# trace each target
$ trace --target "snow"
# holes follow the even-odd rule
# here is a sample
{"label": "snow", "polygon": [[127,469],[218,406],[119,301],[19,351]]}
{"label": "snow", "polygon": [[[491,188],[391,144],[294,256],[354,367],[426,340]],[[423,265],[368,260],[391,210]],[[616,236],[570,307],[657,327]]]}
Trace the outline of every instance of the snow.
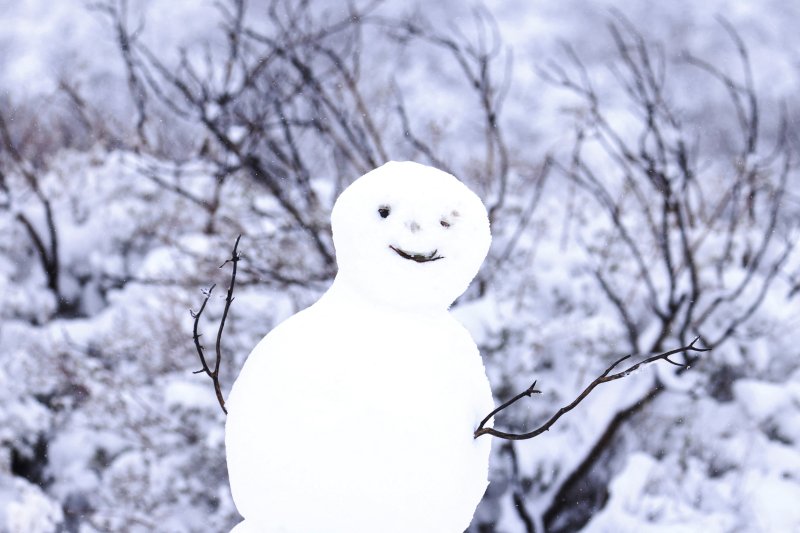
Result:
{"label": "snow", "polygon": [[792,531],[800,521],[800,508],[797,503],[800,499],[800,489],[795,481],[787,479],[778,479],[768,476],[754,473],[747,476],[744,480],[746,495],[750,499],[754,517],[754,526],[761,531]]}
{"label": "snow", "polygon": [[216,397],[208,394],[207,387],[203,386],[204,384],[197,382],[189,383],[184,380],[174,379],[164,385],[164,400],[167,406],[174,408],[180,406],[187,408],[209,408],[217,405]]}
{"label": "snow", "polygon": [[[487,486],[490,440],[473,438],[472,433],[493,405],[489,385],[477,348],[467,332],[447,312],[448,305],[465,290],[488,250],[490,238],[486,211],[479,199],[453,176],[419,164],[390,162],[353,182],[339,197],[332,214],[339,272],[330,290],[315,304],[282,323],[253,348],[229,396],[226,429],[227,460],[234,502],[250,528],[265,532],[301,533],[310,531],[365,533],[379,530],[389,532],[458,533],[466,529]],[[418,262],[395,251],[392,247],[428,260]],[[307,501],[314,501],[314,513],[308,512]]]}
{"label": "snow", "polygon": [[[29,213],[36,228],[44,228],[41,206],[12,165],[0,156],[0,169],[10,182],[11,209],[0,209],[0,531],[227,531],[240,519],[231,499],[225,466],[224,419],[208,381],[191,373],[199,367],[192,349],[190,308],[198,308],[201,288],[218,283],[200,327],[212,346],[229,268],[218,269],[237,234],[243,233],[243,269],[223,344],[222,386],[225,394],[250,349],[277,324],[317,300],[330,283],[303,235],[273,196],[245,176],[233,175],[217,190],[219,167],[201,154],[173,154],[170,147],[202,138],[202,126],[190,121],[183,132],[166,115],[153,121],[154,150],[130,149],[134,112],[112,25],[83,1],[0,0],[0,113],[11,113],[14,139],[35,139],[25,152],[52,202],[59,232],[63,290],[80,305],[70,314],[54,316],[58,305],[17,213]],[[538,380],[544,393],[519,404],[496,423],[515,429],[531,428],[568,402],[615,358],[630,351],[616,311],[597,289],[591,270],[610,265],[646,348],[660,334],[660,325],[637,293],[642,283],[595,204],[573,191],[560,173],[550,174],[540,204],[508,259],[498,261],[533,191],[530,182],[542,153],[570,151],[574,116],[583,112],[576,98],[542,81],[536,71],[552,62],[567,65],[559,42],[569,42],[584,61],[603,105],[624,136],[637,135],[626,100],[608,67],[615,61],[607,25],[617,7],[649,40],[663,42],[669,81],[665,97],[680,104],[678,117],[699,145],[703,190],[724,189],[739,138],[723,84],[714,84],[685,62],[684,51],[708,59],[741,80],[735,47],[714,17],[721,14],[737,28],[749,49],[763,118],[762,139],[774,137],[781,100],[788,103],[790,125],[796,121],[798,19],[800,3],[772,0],[756,4],[720,0],[641,3],[616,1],[531,3],[523,0],[487,1],[505,45],[490,74],[503,76],[505,53],[514,58],[508,95],[498,119],[511,152],[509,195],[492,228],[493,244],[476,282],[453,305],[452,313],[477,342],[498,402]],[[794,505],[800,483],[800,308],[796,291],[800,246],[796,248],[756,313],[726,342],[681,376],[669,365],[644,368],[628,379],[600,388],[542,437],[516,445],[516,473],[505,447],[495,440],[489,475],[492,482],[469,531],[525,532],[524,511],[538,524],[558,488],[615,413],[631,405],[657,378],[668,390],[619,430],[596,481],[611,497],[584,528],[590,531],[795,531],[800,525]],[[393,85],[403,93],[412,128],[471,188],[489,200],[496,191],[483,174],[485,132],[477,99],[448,51],[419,41],[398,43],[366,26],[359,84],[391,158],[421,156],[404,138],[394,115]],[[141,38],[172,67],[182,46],[203,70],[206,49],[215,57],[228,46],[214,2],[129,1],[131,28],[145,21]],[[729,254],[736,259],[717,276],[713,264],[726,257],[724,231],[708,229],[698,263],[708,298],[747,275],[739,264],[764,228],[761,219],[738,234]],[[311,184],[321,202],[301,214],[323,227],[340,186],[356,175],[325,147],[313,145]],[[319,439],[320,430],[276,417],[282,425],[313,436],[302,443],[289,435],[286,453],[352,456],[378,438]],[[470,5],[446,0],[427,4],[416,13],[444,36],[476,37]],[[61,80],[76,88],[107,133],[92,130],[80,151],[50,138],[75,122],[77,110],[56,88]],[[403,348],[403,338],[376,339],[395,318],[374,313],[364,319],[382,353]],[[597,173],[625,206],[616,170],[594,157]],[[324,21],[346,15],[340,3],[312,2],[312,16]],[[249,2],[246,22],[258,30],[270,25],[265,8]],[[408,15],[418,3],[384,2],[377,16]],[[395,397],[409,408],[428,402],[423,390],[401,390]],[[202,207],[154,183],[152,173],[200,198]],[[794,169],[784,205],[798,217],[797,174]],[[778,226],[771,256],[798,234],[784,231],[789,215]],[[712,335],[745,307],[725,303]],[[11,457],[34,458],[43,472],[26,472]],[[375,479],[351,480],[339,484],[361,494]],[[315,386],[332,398],[340,389],[313,380],[298,398]],[[310,414],[321,419],[337,405],[321,400]],[[252,139],[235,120],[226,131],[246,143]],[[369,520],[372,494],[366,494],[357,514]],[[440,303],[459,290],[448,278]],[[375,369],[414,382],[420,375]],[[35,457],[38,440],[47,442],[47,457]],[[380,396],[382,383],[356,383]],[[754,275],[757,289],[767,272],[760,268]],[[443,403],[436,423],[449,418]],[[28,124],[54,115],[61,121]],[[326,466],[309,462],[306,473]],[[357,244],[382,235],[363,234]],[[367,449],[363,460],[379,460]]]}
{"label": "snow", "polygon": [[52,533],[63,519],[62,510],[58,503],[47,497],[40,488],[25,482],[20,479],[12,479],[10,487],[0,486],[0,499],[4,499],[4,490],[10,490],[11,498],[5,509],[5,519],[4,530],[10,533]]}
{"label": "snow", "polygon": [[782,410],[791,409],[796,401],[792,396],[791,389],[785,386],[760,381],[743,379],[738,381],[734,384],[734,395],[741,406],[749,416],[758,421],[762,421],[777,414]]}
{"label": "snow", "polygon": [[[610,487],[611,498],[604,511],[597,516],[584,531],[593,532],[612,532],[631,533],[640,531],[650,533],[684,532],[689,533],[701,529],[711,532],[720,532],[729,530],[736,525],[729,516],[712,512],[706,515],[699,513],[690,506],[662,496],[652,489],[653,484],[658,483],[657,478],[666,474],[664,465],[644,454],[634,454],[628,458],[625,468],[613,482]],[[640,517],[647,517],[644,521]]]}

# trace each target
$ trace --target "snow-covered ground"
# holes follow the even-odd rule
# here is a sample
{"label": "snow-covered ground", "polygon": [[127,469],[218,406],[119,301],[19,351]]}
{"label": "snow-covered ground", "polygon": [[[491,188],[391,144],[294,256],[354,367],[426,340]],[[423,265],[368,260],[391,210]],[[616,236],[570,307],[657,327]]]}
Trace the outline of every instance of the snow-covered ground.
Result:
{"label": "snow-covered ground", "polygon": [[[0,108],[17,144],[31,143],[22,166],[0,148],[0,292],[0,531],[14,533],[125,531],[226,531],[239,520],[231,500],[225,466],[224,417],[192,351],[190,308],[198,308],[202,287],[219,283],[201,323],[210,352],[229,271],[219,268],[238,233],[243,233],[243,271],[224,339],[223,388],[226,392],[252,346],[279,322],[316,300],[331,281],[307,240],[268,190],[241,173],[219,183],[209,151],[188,149],[171,158],[168,150],[136,148],[133,104],[113,28],[103,10],[82,1],[0,0]],[[591,274],[596,268],[618,283],[646,349],[657,335],[657,318],[649,307],[633,259],[626,254],[600,205],[556,172],[551,173],[530,221],[524,216],[534,191],[533,180],[546,152],[569,162],[576,123],[585,111],[573,93],[543,81],[540,71],[570,62],[562,43],[573,45],[616,127],[627,135],[637,130],[623,92],[608,66],[618,59],[608,25],[621,12],[646,39],[662,43],[670,77],[668,97],[679,103],[682,122],[701,148],[702,179],[711,197],[731,179],[740,140],[726,88],[684,61],[687,52],[743,80],[736,47],[717,17],[734,26],[749,49],[766,153],[776,137],[781,104],[786,106],[790,142],[797,149],[797,96],[800,92],[800,3],[774,0],[757,4],[728,1],[658,3],[488,1],[504,46],[492,73],[510,82],[500,118],[512,168],[508,196],[493,225],[495,240],[483,274],[484,291],[473,290],[453,308],[480,346],[497,401],[506,399],[538,378],[543,394],[521,402],[502,423],[523,431],[565,404],[630,345],[618,311]],[[790,254],[752,317],[689,371],[676,376],[671,366],[649,367],[602,387],[543,436],[516,445],[494,442],[490,488],[475,517],[474,532],[590,531],[800,532],[800,323],[799,256]],[[498,188],[479,179],[485,156],[480,101],[445,48],[410,42],[401,45],[374,31],[361,59],[364,94],[384,123],[389,157],[415,156],[394,119],[390,86],[402,91],[413,128],[491,205]],[[755,281],[712,316],[702,333],[713,340],[754,299],[784,241],[798,241],[799,175],[792,169],[780,219],[762,265],[747,274],[767,216],[741,228],[725,262],[718,262],[724,243],[720,227],[694,234],[708,299],[752,275]],[[145,20],[140,39],[169,63],[177,60],[179,47],[225,46],[214,2],[130,1],[128,20],[132,30]],[[424,14],[441,34],[475,36],[474,8],[449,0],[432,6],[388,1],[376,11],[382,17]],[[88,104],[91,120],[119,129],[120,140],[94,129],[83,142],[54,146],[48,139],[69,139],[51,122],[27,132],[36,117],[60,115],[79,121],[59,85],[72,87]],[[47,237],[45,210],[24,173],[33,172],[51,206],[58,235],[60,303],[47,279],[35,244],[20,215]],[[335,189],[359,174],[336,175],[329,151],[320,151],[311,185],[321,199],[313,218],[326,221]],[[617,414],[635,406],[650,390],[657,375],[665,390],[635,409],[601,447],[598,459],[572,491],[560,492]],[[202,137],[198,123],[178,122],[153,137],[179,144],[170,134]],[[617,167],[593,151],[587,155],[613,191]],[[263,6],[252,5],[252,26],[269,31],[270,20]],[[337,2],[313,4],[335,18],[345,13]],[[781,165],[763,165],[761,175],[772,181]],[[662,347],[668,350],[680,340],[670,331]],[[503,254],[524,220],[511,255]],[[559,507],[553,499],[560,495],[576,499]],[[657,249],[646,249],[648,261],[657,261]],[[656,278],[661,297],[669,284]]]}

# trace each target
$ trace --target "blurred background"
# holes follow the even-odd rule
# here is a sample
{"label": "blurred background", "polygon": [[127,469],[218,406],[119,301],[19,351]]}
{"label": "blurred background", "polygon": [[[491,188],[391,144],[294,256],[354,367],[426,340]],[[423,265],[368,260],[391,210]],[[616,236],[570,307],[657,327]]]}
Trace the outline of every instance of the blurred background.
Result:
{"label": "blurred background", "polygon": [[800,530],[800,200],[798,101],[800,90],[800,3],[776,0],[755,3],[681,0],[667,3],[493,0],[483,4],[406,2],[97,0],[0,2],[0,532],[224,532],[238,521],[226,478],[223,415],[193,349],[191,312],[204,300],[200,290],[217,283],[199,326],[211,338],[223,311],[229,265],[219,269],[242,234],[237,294],[225,330],[220,377],[225,394],[251,348],[277,323],[316,300],[336,274],[328,214],[338,192],[355,178],[390,159],[411,159],[453,172],[478,193],[489,209],[495,241],[474,286],[452,307],[479,344],[498,404],[537,380],[542,393],[503,413],[495,425],[517,432],[535,427],[572,399],[619,355],[670,350],[698,337],[714,351],[681,359],[689,372],[661,362],[599,389],[547,433],[530,441],[494,443],[490,486],[469,531],[513,533],[587,531],[787,532]]}

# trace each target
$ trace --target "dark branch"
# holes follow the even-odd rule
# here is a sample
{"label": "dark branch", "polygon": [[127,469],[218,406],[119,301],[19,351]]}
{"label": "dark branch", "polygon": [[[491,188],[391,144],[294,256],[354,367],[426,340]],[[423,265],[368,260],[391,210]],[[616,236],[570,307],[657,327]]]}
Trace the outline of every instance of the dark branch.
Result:
{"label": "dark branch", "polygon": [[197,312],[190,310],[190,315],[194,318],[193,333],[193,340],[201,362],[202,369],[194,372],[196,374],[202,373],[204,372],[210,375],[212,373],[207,363],[204,353],[204,348],[200,342],[200,337],[203,335],[198,333],[199,321],[213,290],[216,285],[212,284],[209,288],[202,291],[205,297],[205,298],[200,308]]}
{"label": "dark branch", "polygon": [[484,427],[494,415],[512,405],[523,398],[532,396],[534,394],[539,394],[542,392],[536,389],[535,390],[536,382],[535,380],[530,387],[513,397],[490,412],[480,423],[477,429],[480,429]]}
{"label": "dark branch", "polygon": [[649,357],[625,369],[615,373],[610,373],[619,365],[633,356],[627,355],[617,360],[611,365],[597,378],[592,382],[568,405],[560,409],[543,424],[534,430],[529,432],[519,434],[509,433],[486,427],[485,426],[493,416],[509,407],[521,399],[540,392],[535,389],[536,382],[524,391],[518,394],[494,410],[481,421],[474,434],[474,439],[486,434],[509,440],[522,440],[534,438],[550,429],[558,419],[573,409],[600,384],[616,380],[628,376],[640,367],[657,361],[664,360],[683,369],[688,367],[670,360],[669,356],[690,351],[697,352],[704,352],[710,350],[709,348],[699,348],[694,345],[700,339],[698,337],[686,346]]}
{"label": "dark branch", "polygon": [[230,258],[223,263],[219,268],[223,267],[229,262],[233,264],[230,282],[225,301],[225,305],[217,334],[215,347],[216,359],[212,370],[204,353],[204,348],[200,341],[202,334],[198,333],[199,320],[204,311],[215,285],[211,285],[208,289],[202,291],[205,298],[198,312],[189,311],[194,319],[193,334],[194,343],[202,366],[200,370],[194,372],[195,374],[204,373],[210,377],[213,383],[218,402],[226,415],[227,411],[219,380],[219,373],[222,356],[221,349],[221,342],[225,324],[233,299],[233,293],[235,286],[238,263],[241,258],[238,247],[242,235],[239,235],[236,240]]}

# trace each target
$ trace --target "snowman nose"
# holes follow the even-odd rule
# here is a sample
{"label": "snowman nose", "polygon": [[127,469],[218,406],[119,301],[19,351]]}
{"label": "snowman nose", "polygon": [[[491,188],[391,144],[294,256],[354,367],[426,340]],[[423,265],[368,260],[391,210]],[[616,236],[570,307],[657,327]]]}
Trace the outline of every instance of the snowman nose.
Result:
{"label": "snowman nose", "polygon": [[413,233],[414,233],[418,232],[421,228],[419,224],[415,221],[410,221],[406,223],[406,224],[409,230]]}

